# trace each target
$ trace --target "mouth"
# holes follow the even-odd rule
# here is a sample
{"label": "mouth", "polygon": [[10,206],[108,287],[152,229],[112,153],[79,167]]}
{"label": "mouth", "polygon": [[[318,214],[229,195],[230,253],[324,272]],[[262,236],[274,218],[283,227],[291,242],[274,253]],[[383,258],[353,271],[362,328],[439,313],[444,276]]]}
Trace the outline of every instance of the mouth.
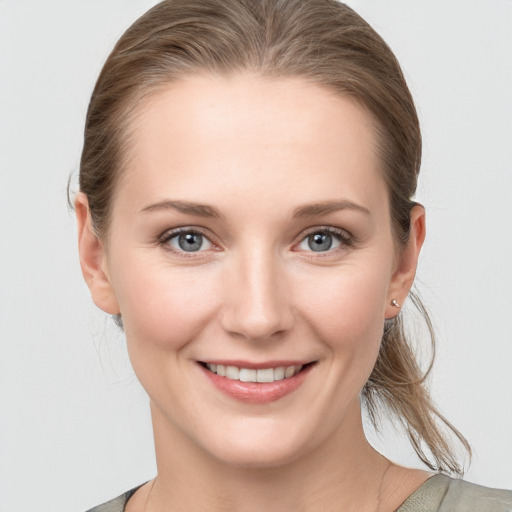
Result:
{"label": "mouth", "polygon": [[198,361],[199,365],[208,381],[221,392],[232,399],[249,404],[261,404],[273,402],[293,393],[303,384],[312,369],[318,361],[307,362],[297,361],[279,361],[257,364],[234,360],[228,361],[203,362]]}
{"label": "mouth", "polygon": [[262,368],[250,368],[239,366],[201,362],[199,363],[211,373],[230,380],[249,383],[272,383],[289,379],[295,376],[314,364],[314,362],[304,364],[284,365]]}

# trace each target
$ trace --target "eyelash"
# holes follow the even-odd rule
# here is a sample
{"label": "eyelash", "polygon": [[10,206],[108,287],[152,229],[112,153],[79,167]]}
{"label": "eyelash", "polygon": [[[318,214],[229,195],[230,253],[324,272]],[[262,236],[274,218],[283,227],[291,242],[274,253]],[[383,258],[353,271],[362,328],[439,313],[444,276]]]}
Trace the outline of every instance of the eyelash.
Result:
{"label": "eyelash", "polygon": [[[304,252],[310,253],[316,257],[331,255],[343,249],[354,245],[354,238],[351,234],[344,230],[330,226],[319,226],[321,227],[310,228],[293,247],[295,247],[307,240],[311,236],[315,234],[328,234],[334,237],[340,242],[340,246],[335,248],[317,252],[312,250]],[[168,231],[158,237],[158,244],[168,251],[183,257],[195,257],[205,251],[193,251],[177,250],[169,244],[170,240],[183,234],[188,234],[199,235],[205,238],[215,250],[219,250],[219,248],[202,229],[196,228],[183,227]]]}
{"label": "eyelash", "polygon": [[332,255],[342,250],[353,246],[355,241],[353,236],[351,234],[344,230],[330,226],[320,226],[318,227],[310,228],[301,238],[296,246],[304,242],[311,236],[317,234],[328,234],[334,237],[340,242],[340,246],[330,250],[316,252],[312,250],[304,252],[309,253],[307,257],[320,257]]}
{"label": "eyelash", "polygon": [[219,248],[202,229],[196,228],[182,227],[184,228],[179,228],[163,233],[158,239],[158,243],[166,250],[181,257],[191,258],[196,257],[198,253],[201,253],[205,251],[193,251],[177,250],[168,243],[174,238],[185,234],[200,235],[210,243],[213,248]]}

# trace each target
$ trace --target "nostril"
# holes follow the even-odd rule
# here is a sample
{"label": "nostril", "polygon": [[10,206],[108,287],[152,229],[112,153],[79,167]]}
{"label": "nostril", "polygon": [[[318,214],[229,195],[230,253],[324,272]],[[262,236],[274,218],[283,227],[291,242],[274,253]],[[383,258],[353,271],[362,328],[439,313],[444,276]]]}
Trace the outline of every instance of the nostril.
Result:
{"label": "nostril", "polygon": [[291,327],[293,323],[288,317],[286,313],[282,314],[265,314],[260,311],[258,315],[256,312],[245,313],[241,311],[234,311],[224,316],[222,323],[225,330],[231,334],[239,336],[252,341],[266,341],[278,337],[282,337]]}
{"label": "nostril", "polygon": [[276,266],[276,258],[269,256],[269,250],[252,250],[249,256],[243,253],[238,267],[234,268],[228,279],[227,288],[231,291],[227,295],[219,318],[225,331],[231,334],[240,336],[248,340],[261,341],[267,340],[290,330],[294,319],[289,298],[288,288],[283,281],[283,274]]}

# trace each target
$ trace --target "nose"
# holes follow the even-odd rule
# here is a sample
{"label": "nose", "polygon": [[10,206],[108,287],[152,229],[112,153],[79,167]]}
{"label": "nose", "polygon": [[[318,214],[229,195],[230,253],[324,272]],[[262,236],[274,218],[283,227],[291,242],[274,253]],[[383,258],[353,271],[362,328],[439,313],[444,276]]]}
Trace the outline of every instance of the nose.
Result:
{"label": "nose", "polygon": [[283,334],[291,329],[294,319],[293,310],[291,302],[291,291],[288,286],[283,264],[271,251],[253,250],[236,258],[230,269],[224,288],[226,295],[221,320],[223,328],[231,334],[253,341],[264,341]]}

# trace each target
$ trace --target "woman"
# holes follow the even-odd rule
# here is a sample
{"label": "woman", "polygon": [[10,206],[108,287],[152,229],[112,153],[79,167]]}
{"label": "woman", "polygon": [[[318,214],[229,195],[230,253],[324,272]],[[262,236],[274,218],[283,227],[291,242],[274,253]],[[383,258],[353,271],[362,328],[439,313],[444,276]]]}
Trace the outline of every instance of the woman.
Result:
{"label": "woman", "polygon": [[[432,473],[400,467],[377,453],[364,438],[360,397],[374,417],[378,405],[390,409],[404,422],[415,451],[433,471],[463,473],[439,424],[443,422],[468,451],[467,441],[434,409],[402,324],[401,309],[410,292],[425,232],[425,209],[413,201],[421,156],[421,138],[414,105],[396,60],[381,38],[351,9],[334,1],[170,0],[155,6],[124,34],[104,66],[89,106],[76,206],[82,271],[96,305],[116,318],[125,331],[129,353],[136,375],[150,396],[158,469],[157,478],[94,510],[306,510],[402,511],[425,510],[507,510],[512,504],[510,492],[485,489]],[[420,300],[410,297],[424,314]]]}

